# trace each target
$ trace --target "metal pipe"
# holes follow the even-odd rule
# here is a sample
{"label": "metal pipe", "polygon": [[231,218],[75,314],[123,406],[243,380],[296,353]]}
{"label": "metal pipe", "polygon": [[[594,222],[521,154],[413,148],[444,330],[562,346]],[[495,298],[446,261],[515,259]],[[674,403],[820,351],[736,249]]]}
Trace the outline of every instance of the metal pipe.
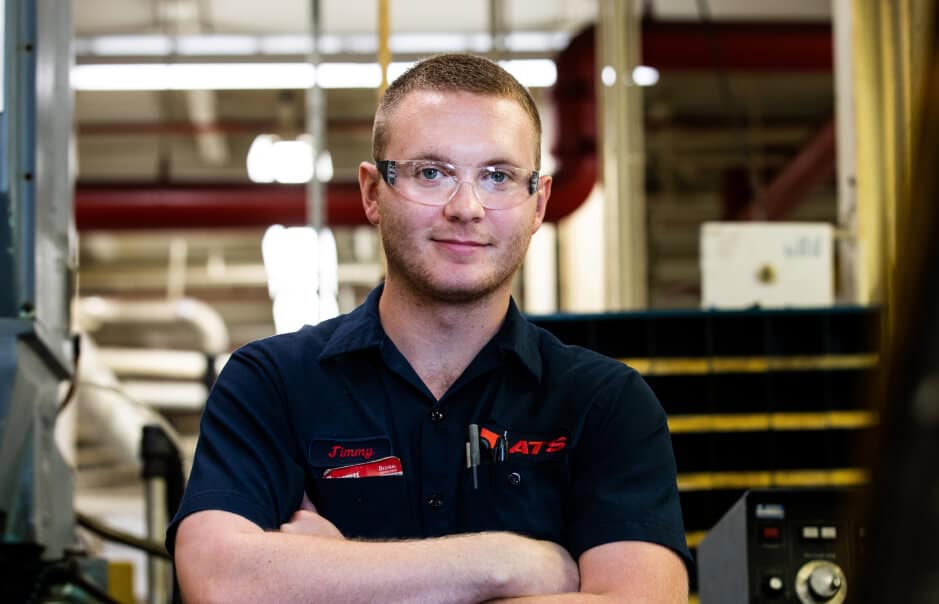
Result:
{"label": "metal pipe", "polygon": [[388,67],[391,61],[391,55],[389,42],[390,36],[390,13],[389,0],[378,0],[378,51],[377,56],[381,71],[382,77],[380,86],[378,90],[378,96],[380,99],[389,84],[388,77]]}
{"label": "metal pipe", "polygon": [[[145,482],[145,501],[146,505],[148,538],[152,541],[160,542],[164,540],[168,519],[166,508],[167,487],[164,477],[155,476],[148,478]],[[170,567],[167,561],[156,555],[148,554],[148,604],[165,604],[170,601]]]}
{"label": "metal pipe", "polygon": [[103,323],[116,322],[123,322],[147,324],[185,322],[191,324],[195,328],[200,341],[200,347],[203,352],[215,355],[229,352],[230,343],[226,324],[218,312],[206,303],[190,298],[181,298],[173,300],[136,301],[114,300],[101,297],[87,297],[78,300],[76,321],[80,328],[92,332],[100,328]]}
{"label": "metal pipe", "polygon": [[128,396],[111,370],[100,360],[97,347],[92,338],[84,334],[81,341],[81,359],[78,365],[78,401],[81,413],[87,416],[87,423],[96,426],[103,443],[115,457],[126,463],[140,463],[140,435],[144,426],[157,424],[163,428],[175,444],[179,447],[179,438],[174,429],[162,416],[150,408],[137,402]]}
{"label": "metal pipe", "polygon": [[325,148],[326,124],[326,104],[323,91],[319,84],[319,70],[321,61],[319,45],[321,29],[320,0],[311,0],[311,16],[310,31],[311,51],[308,59],[316,71],[316,76],[311,87],[306,92],[306,124],[311,146],[313,162],[313,176],[306,184],[306,223],[318,231],[327,224],[327,207],[325,203],[325,188],[319,160]]}

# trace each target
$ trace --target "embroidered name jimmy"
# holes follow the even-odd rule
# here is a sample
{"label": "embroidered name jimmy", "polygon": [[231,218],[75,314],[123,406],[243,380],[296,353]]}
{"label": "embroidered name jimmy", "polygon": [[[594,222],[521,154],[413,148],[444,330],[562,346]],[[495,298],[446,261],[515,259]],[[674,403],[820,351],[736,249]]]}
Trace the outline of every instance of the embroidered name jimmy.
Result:
{"label": "embroidered name jimmy", "polygon": [[364,448],[349,448],[338,445],[334,445],[327,455],[330,458],[349,458],[351,457],[362,458],[366,460],[370,459],[374,454],[374,450],[372,447]]}

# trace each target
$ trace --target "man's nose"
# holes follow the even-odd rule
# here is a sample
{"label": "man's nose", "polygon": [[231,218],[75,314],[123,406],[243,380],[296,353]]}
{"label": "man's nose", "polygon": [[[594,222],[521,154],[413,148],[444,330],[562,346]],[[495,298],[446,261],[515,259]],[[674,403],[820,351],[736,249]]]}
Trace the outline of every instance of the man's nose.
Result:
{"label": "man's nose", "polygon": [[[444,209],[445,215],[454,219],[469,220],[478,220],[485,214],[485,210],[475,185],[472,181],[464,181],[462,180],[457,182]],[[465,183],[468,187],[462,187]]]}

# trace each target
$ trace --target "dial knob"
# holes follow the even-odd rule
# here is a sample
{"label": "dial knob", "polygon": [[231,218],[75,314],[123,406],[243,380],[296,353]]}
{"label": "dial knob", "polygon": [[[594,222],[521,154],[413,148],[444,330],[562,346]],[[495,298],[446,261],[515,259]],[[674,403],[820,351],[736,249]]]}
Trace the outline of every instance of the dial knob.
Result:
{"label": "dial knob", "polygon": [[804,564],[797,573],[795,579],[795,590],[800,604],[841,604],[845,601],[847,588],[844,572],[835,562],[827,560],[812,560]]}
{"label": "dial knob", "polygon": [[842,586],[842,580],[831,565],[824,565],[817,568],[810,573],[808,580],[809,589],[816,598],[822,601],[828,601],[838,593]]}

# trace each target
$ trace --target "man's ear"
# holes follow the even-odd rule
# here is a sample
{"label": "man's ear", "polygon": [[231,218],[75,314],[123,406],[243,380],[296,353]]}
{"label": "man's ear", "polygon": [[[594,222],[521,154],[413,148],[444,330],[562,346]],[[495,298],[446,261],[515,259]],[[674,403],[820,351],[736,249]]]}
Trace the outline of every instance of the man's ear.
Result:
{"label": "man's ear", "polygon": [[540,181],[537,190],[537,199],[536,212],[532,232],[533,233],[538,230],[544,219],[545,214],[548,201],[550,197],[552,184],[552,176],[541,176],[539,180]]}
{"label": "man's ear", "polygon": [[380,185],[381,177],[376,166],[368,161],[360,163],[358,175],[363,206],[366,216],[370,223],[377,225],[380,223],[380,212],[378,200],[378,190]]}

